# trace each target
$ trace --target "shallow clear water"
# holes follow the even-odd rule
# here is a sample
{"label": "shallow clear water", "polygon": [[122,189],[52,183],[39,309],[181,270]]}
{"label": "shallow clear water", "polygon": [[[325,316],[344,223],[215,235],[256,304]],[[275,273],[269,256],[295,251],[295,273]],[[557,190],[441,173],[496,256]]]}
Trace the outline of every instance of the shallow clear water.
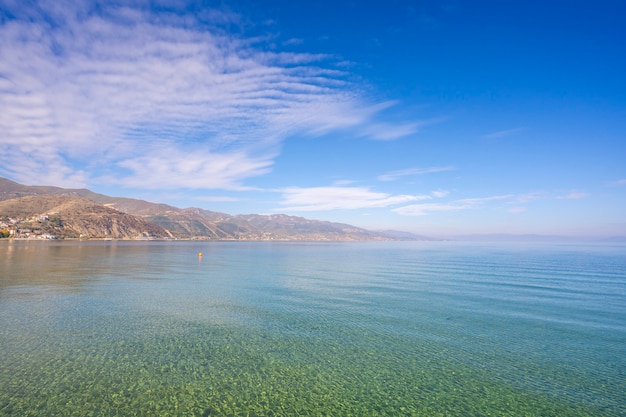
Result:
{"label": "shallow clear water", "polygon": [[445,242],[388,243],[100,242],[5,242],[0,242],[0,416],[214,416],[365,416],[488,416],[626,416],[626,246],[601,245],[464,244]]}

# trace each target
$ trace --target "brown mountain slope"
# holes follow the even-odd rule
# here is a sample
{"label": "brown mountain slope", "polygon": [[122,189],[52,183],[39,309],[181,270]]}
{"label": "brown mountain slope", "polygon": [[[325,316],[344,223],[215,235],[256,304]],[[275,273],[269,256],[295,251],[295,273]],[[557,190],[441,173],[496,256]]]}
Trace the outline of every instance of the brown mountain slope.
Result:
{"label": "brown mountain slope", "polygon": [[34,234],[47,234],[62,238],[74,238],[79,237],[90,238],[136,239],[141,238],[164,238],[168,236],[166,232],[158,226],[131,215],[113,209],[81,197],[62,195],[36,195],[0,201],[0,218],[8,222],[13,221],[23,233]]}

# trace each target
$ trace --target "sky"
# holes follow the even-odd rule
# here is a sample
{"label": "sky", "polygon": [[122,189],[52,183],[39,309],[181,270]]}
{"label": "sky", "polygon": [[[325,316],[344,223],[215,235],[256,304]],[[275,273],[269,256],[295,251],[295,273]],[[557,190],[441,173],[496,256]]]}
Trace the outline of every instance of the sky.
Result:
{"label": "sky", "polygon": [[503,233],[601,237],[626,235],[626,4],[620,0],[577,1],[391,0],[382,1],[268,0],[174,1],[0,0],[0,176],[25,184],[89,189],[98,193],[235,214],[284,214],[345,223],[374,230],[395,229],[430,236]]}

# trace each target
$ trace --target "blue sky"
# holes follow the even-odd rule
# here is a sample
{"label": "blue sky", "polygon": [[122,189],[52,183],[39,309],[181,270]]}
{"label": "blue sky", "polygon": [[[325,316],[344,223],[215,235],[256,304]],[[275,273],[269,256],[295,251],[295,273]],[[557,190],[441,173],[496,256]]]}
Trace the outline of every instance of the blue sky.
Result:
{"label": "blue sky", "polygon": [[0,0],[0,175],[25,184],[85,188],[102,193],[230,213],[282,213],[351,224],[372,229],[396,229],[434,236],[484,233],[551,234],[583,236],[626,235],[626,29],[624,1],[320,1],[122,1]]}

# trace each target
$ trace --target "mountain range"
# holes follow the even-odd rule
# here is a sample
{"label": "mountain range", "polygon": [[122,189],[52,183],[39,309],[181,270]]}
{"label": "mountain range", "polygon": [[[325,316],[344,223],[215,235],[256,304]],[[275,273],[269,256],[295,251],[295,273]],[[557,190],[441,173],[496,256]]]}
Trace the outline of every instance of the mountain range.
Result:
{"label": "mountain range", "polygon": [[112,197],[83,189],[71,189],[49,186],[28,186],[0,177],[0,228],[10,232],[15,237],[142,239],[193,239],[216,240],[306,240],[317,241],[340,240],[424,240],[427,239],[407,232],[389,231],[371,231],[346,224],[315,220],[281,214],[263,215],[257,214],[233,215],[196,208],[181,208],[130,198]]}

